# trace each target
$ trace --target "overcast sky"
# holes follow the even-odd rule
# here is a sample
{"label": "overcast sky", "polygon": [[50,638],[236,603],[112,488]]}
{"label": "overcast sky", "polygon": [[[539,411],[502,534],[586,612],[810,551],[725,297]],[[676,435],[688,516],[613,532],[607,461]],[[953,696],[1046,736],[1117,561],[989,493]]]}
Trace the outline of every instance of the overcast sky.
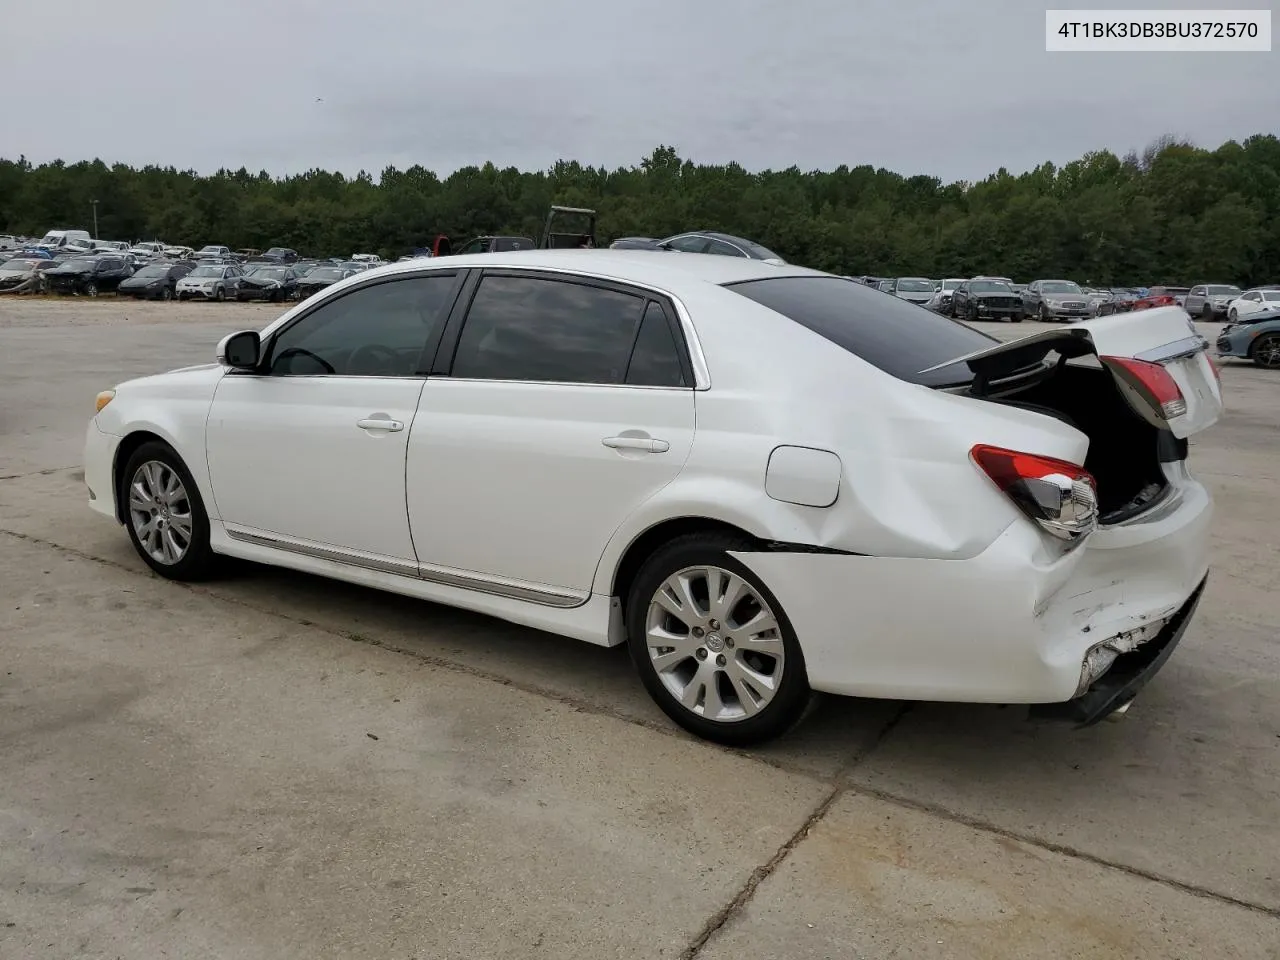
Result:
{"label": "overcast sky", "polygon": [[[868,164],[953,179],[980,179],[1002,166],[1018,173],[1048,159],[1060,163],[1103,147],[1122,153],[1171,132],[1206,146],[1280,128],[1280,54],[1049,54],[1044,51],[1044,6],[1029,0],[397,0],[72,0],[64,2],[4,4],[0,72],[10,93],[0,136],[0,156],[173,165],[209,173],[221,166],[288,174],[318,166],[351,172],[418,163],[444,174],[469,163],[541,169],[562,158],[611,167],[635,164],[661,142],[676,146],[683,157],[706,163],[736,161],[751,169]],[[1249,0],[1200,0],[1183,6],[1234,8]]]}

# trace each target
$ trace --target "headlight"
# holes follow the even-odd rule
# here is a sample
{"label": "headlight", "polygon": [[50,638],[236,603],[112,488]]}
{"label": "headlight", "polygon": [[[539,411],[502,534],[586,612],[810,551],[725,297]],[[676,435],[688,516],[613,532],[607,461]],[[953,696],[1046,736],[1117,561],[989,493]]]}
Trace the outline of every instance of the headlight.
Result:
{"label": "headlight", "polygon": [[97,394],[96,403],[95,415],[107,406],[115,396],[115,390],[105,390]]}

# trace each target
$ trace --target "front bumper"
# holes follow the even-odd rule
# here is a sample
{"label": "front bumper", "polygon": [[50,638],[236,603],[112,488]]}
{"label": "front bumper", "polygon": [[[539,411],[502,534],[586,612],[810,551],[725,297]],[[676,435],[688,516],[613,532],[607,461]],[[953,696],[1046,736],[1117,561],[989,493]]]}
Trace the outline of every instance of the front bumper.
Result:
{"label": "front bumper", "polygon": [[179,298],[197,298],[209,300],[213,300],[217,294],[215,288],[203,288],[183,287],[179,285],[176,290],[176,293]]}
{"label": "front bumper", "polygon": [[1055,319],[1059,320],[1068,319],[1088,319],[1094,316],[1096,311],[1092,308],[1088,306],[1081,308],[1072,308],[1056,307],[1045,305],[1044,311],[1050,319]]}
{"label": "front bumper", "polygon": [[89,422],[86,431],[83,462],[85,482],[89,492],[89,506],[102,515],[117,519],[113,472],[116,452],[121,438],[102,431],[95,416]]}

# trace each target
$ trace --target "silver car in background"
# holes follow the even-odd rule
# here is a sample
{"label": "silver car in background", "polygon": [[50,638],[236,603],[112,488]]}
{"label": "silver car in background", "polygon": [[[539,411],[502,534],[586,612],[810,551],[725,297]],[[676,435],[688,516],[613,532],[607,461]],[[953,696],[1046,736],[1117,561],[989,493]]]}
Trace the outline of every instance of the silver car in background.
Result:
{"label": "silver car in background", "polygon": [[1239,286],[1223,284],[1201,284],[1191,288],[1184,300],[1183,307],[1191,316],[1207,321],[1226,316],[1231,302],[1242,295],[1242,290]]}

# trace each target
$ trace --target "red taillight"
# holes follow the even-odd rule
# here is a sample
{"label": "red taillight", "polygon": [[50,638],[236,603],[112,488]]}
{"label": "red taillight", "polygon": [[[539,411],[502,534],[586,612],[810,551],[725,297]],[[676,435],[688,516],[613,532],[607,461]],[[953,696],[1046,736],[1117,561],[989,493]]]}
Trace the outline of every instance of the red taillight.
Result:
{"label": "red taillight", "polygon": [[1167,369],[1159,364],[1127,357],[1101,357],[1102,361],[1124,377],[1127,382],[1145,395],[1166,422],[1187,412],[1187,404],[1179,386]]}
{"label": "red taillight", "polygon": [[1080,539],[1095,528],[1097,519],[1097,498],[1096,481],[1084,467],[1062,460],[979,443],[971,449],[971,458],[1023,512],[1043,529],[1061,539],[1072,541]]}

